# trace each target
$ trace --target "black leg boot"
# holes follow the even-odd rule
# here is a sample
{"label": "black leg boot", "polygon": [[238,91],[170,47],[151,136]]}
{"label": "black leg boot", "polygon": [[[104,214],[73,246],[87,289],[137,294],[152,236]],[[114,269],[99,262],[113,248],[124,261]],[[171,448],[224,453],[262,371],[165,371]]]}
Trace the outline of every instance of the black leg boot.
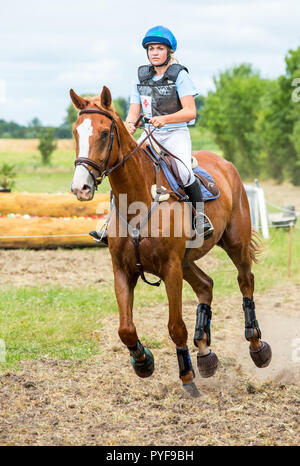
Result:
{"label": "black leg boot", "polygon": [[210,238],[214,232],[214,228],[208,217],[204,214],[204,210],[197,208],[197,203],[203,202],[203,198],[200,183],[197,178],[191,185],[184,188],[188,196],[190,201],[197,212],[197,215],[192,214],[193,226],[197,235],[202,236],[206,239]]}

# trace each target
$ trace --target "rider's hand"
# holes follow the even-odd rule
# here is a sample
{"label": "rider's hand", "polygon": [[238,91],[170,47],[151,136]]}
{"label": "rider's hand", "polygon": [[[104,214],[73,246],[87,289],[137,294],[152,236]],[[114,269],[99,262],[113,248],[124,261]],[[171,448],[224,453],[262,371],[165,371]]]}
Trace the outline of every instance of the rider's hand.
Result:
{"label": "rider's hand", "polygon": [[164,115],[160,116],[155,116],[150,119],[150,123],[155,127],[157,128],[161,128],[166,124],[165,117]]}
{"label": "rider's hand", "polygon": [[128,132],[132,135],[134,134],[136,130],[136,126],[131,122],[125,122],[125,125]]}

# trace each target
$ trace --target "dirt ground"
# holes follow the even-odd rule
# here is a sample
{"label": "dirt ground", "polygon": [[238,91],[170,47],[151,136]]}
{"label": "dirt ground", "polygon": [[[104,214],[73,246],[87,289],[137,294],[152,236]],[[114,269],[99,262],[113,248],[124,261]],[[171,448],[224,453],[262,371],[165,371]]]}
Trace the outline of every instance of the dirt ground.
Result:
{"label": "dirt ground", "polygon": [[[190,400],[181,388],[174,345],[167,332],[168,304],[134,310],[135,321],[139,334],[162,342],[162,348],[151,348],[155,358],[155,373],[148,379],[138,379],[130,365],[128,352],[118,338],[118,316],[114,314],[106,317],[102,328],[95,329],[93,337],[99,342],[101,353],[87,363],[44,358],[36,361],[24,361],[19,371],[6,371],[0,378],[0,445],[136,445],[295,445],[299,444],[300,363],[300,341],[299,284],[292,284],[287,288],[278,287],[256,297],[257,316],[265,339],[272,346],[273,358],[269,368],[257,369],[249,356],[247,343],[244,338],[244,320],[241,303],[241,297],[238,293],[229,299],[215,299],[213,308],[212,347],[220,359],[220,368],[211,379],[203,379],[197,374],[196,353],[192,340],[195,321],[196,300],[184,303],[184,317],[189,333],[189,347],[196,375],[195,382],[200,392],[200,398]],[[109,252],[105,247],[94,250],[18,251],[0,251],[0,282],[5,286],[12,284],[19,286],[62,282],[73,287],[79,269],[84,271],[88,259],[89,271],[86,277],[87,285],[96,285],[102,282],[113,283]],[[208,256],[203,261],[203,269],[208,272],[215,267],[217,259]]]}
{"label": "dirt ground", "polygon": [[[93,337],[99,342],[100,354],[86,363],[45,358],[35,361],[24,361],[18,371],[8,370],[0,378],[0,445],[146,445],[161,446],[232,445],[299,445],[300,365],[300,284],[291,284],[287,287],[278,286],[261,295],[256,294],[256,310],[263,337],[272,347],[273,358],[269,368],[257,369],[249,356],[248,345],[244,338],[244,321],[241,296],[238,292],[230,298],[215,298],[213,302],[212,348],[219,357],[220,367],[212,378],[202,379],[197,372],[196,352],[192,341],[197,301],[184,302],[184,317],[189,333],[188,343],[196,375],[195,382],[201,395],[196,399],[189,399],[181,387],[174,345],[169,337],[167,328],[168,312],[167,304],[134,310],[134,318],[139,334],[145,338],[161,341],[163,346],[151,348],[155,358],[155,372],[149,379],[138,379],[130,365],[128,352],[118,338],[118,317],[115,313],[106,318],[102,327],[94,330]],[[6,287],[57,284],[73,287],[77,282],[78,270],[84,271],[89,263],[85,281],[86,285],[114,284],[109,252],[106,248],[89,249],[24,251],[20,250],[0,250],[0,285]],[[287,184],[279,189],[273,182],[262,183],[267,201],[280,206],[293,205],[300,211],[299,189]],[[217,266],[217,259],[209,255],[201,261],[203,269],[208,273]]]}

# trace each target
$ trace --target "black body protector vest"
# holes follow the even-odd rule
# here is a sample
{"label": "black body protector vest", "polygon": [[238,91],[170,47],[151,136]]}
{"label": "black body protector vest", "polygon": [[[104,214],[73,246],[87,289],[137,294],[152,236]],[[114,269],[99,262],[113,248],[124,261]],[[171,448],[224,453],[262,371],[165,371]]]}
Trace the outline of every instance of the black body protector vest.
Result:
{"label": "black body protector vest", "polygon": [[170,64],[162,78],[156,81],[152,79],[155,73],[153,65],[143,65],[138,68],[138,77],[140,82],[137,86],[141,98],[141,102],[144,116],[148,118],[155,116],[165,115],[174,113],[182,109],[182,106],[177,92],[175,83],[178,75],[181,70],[185,70],[188,72],[187,68],[179,64]]}

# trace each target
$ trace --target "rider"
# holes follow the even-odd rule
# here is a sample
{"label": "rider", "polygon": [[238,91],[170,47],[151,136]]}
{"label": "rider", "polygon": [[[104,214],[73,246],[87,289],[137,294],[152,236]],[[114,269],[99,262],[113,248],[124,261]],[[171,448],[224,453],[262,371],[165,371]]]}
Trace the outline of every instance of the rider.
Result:
{"label": "rider", "polygon": [[[151,130],[155,127],[155,139],[184,163],[176,159],[178,170],[186,192],[195,209],[203,200],[200,184],[192,170],[192,151],[190,134],[187,125],[195,123],[196,111],[194,97],[198,95],[195,87],[185,67],[175,62],[173,55],[177,47],[177,41],[173,34],[167,27],[157,26],[148,30],[142,42],[143,46],[146,50],[150,65],[143,65],[138,68],[138,78],[134,83],[130,99],[130,106],[125,125],[129,133],[133,135],[136,130],[135,124],[140,114],[142,107],[143,115],[149,119],[147,128]],[[194,227],[197,233],[204,235],[204,239],[211,236],[214,229],[208,218],[198,209],[194,221]],[[107,228],[102,233],[102,241],[107,243]],[[95,232],[90,232],[92,236],[99,240],[99,235]],[[146,136],[142,135],[140,140]]]}

